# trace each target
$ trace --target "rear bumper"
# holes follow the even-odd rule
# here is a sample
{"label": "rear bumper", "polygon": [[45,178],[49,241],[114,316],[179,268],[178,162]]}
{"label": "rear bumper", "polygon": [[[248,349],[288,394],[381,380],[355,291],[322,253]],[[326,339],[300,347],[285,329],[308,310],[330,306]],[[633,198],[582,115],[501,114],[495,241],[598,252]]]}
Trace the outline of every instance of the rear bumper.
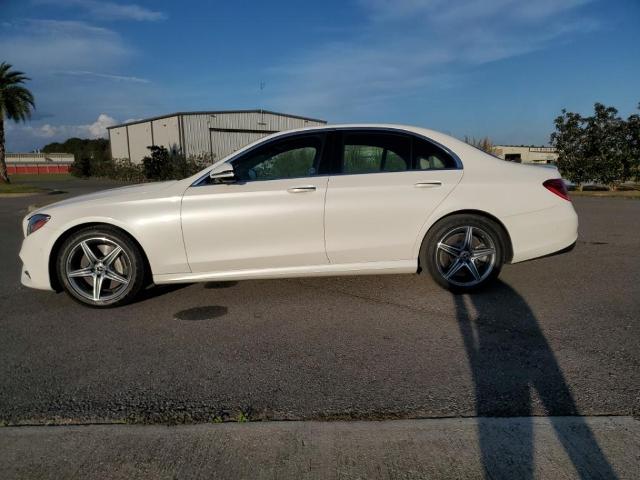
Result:
{"label": "rear bumper", "polygon": [[578,217],[571,203],[564,204],[534,212],[507,217],[503,219],[505,225],[511,237],[513,252],[511,263],[515,263],[562,252],[573,247],[577,241],[578,233]]}

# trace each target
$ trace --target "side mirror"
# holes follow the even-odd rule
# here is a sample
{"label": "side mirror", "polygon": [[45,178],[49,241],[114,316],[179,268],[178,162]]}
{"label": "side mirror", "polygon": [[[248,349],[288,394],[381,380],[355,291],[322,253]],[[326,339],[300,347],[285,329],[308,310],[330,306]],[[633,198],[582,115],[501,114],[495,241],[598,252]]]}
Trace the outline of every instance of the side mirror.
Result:
{"label": "side mirror", "polygon": [[232,165],[225,163],[211,170],[209,175],[213,183],[232,183],[236,181],[236,176]]}

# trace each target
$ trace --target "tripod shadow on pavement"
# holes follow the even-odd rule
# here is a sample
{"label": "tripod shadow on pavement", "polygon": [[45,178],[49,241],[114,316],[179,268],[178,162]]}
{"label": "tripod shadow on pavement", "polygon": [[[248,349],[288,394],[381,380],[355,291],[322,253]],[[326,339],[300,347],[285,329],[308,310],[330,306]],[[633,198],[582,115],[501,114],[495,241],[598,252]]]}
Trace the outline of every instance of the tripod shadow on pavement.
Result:
{"label": "tripod shadow on pavement", "polygon": [[[456,316],[470,365],[475,391],[479,441],[485,478],[517,478],[528,479],[534,477],[534,455],[533,408],[536,394],[545,412],[550,418],[557,436],[580,478],[600,478],[615,479],[616,475],[586,422],[576,417],[571,433],[566,431],[566,423],[559,421],[558,416],[579,416],[579,412],[556,358],[540,327],[537,319],[525,300],[511,286],[499,281],[490,289],[471,295],[454,295]],[[496,435],[494,423],[489,417],[522,417],[518,428],[508,435]],[[514,444],[518,445],[517,456],[520,460],[515,464],[505,464],[503,452],[515,450]],[[579,442],[571,436],[579,435]]]}

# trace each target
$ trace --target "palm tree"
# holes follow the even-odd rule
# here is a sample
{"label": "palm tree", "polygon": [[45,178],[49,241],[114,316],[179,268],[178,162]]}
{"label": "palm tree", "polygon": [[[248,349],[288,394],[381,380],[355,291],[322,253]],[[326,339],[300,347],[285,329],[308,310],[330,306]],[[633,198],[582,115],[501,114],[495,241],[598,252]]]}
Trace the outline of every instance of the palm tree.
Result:
{"label": "palm tree", "polygon": [[4,122],[5,117],[16,122],[25,121],[30,118],[32,110],[35,106],[32,93],[22,85],[25,81],[30,80],[23,72],[12,70],[12,65],[2,61],[0,64],[0,182],[6,183],[10,183],[5,160],[5,145]]}

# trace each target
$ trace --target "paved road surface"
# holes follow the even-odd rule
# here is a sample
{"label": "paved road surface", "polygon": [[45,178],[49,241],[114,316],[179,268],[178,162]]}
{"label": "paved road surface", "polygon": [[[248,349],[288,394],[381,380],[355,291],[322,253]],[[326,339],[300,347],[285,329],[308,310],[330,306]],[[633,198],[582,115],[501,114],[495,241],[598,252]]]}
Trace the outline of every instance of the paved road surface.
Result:
{"label": "paved road surface", "polygon": [[208,421],[215,417],[232,418],[241,412],[253,419],[397,418],[412,417],[566,415],[630,415],[639,413],[640,362],[640,202],[632,200],[579,198],[575,203],[581,219],[581,237],[576,249],[568,254],[504,268],[501,284],[472,297],[451,295],[423,276],[407,275],[210,283],[152,290],[141,302],[118,309],[95,311],[76,304],[61,294],[32,291],[19,286],[20,219],[27,205],[42,198],[0,199],[2,268],[0,272],[0,419],[7,423],[111,421],[156,422]]}

